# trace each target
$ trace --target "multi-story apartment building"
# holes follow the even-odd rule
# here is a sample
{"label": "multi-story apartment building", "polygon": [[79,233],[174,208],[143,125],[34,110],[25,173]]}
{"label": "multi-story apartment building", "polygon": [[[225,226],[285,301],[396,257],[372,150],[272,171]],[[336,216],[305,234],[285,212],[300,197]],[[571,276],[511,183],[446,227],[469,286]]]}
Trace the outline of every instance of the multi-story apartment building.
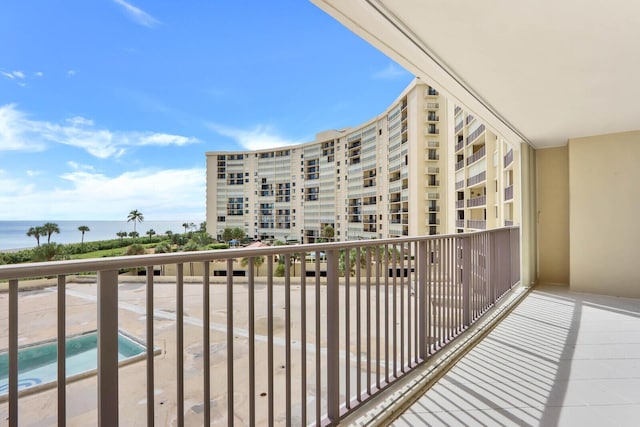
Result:
{"label": "multi-story apartment building", "polygon": [[[513,151],[509,144],[492,133],[477,119],[451,104],[433,88],[415,79],[382,114],[357,127],[318,133],[314,142],[253,152],[207,152],[207,221],[211,235],[219,235],[225,227],[240,227],[253,239],[291,241],[312,243],[320,239],[350,240],[438,234],[499,227],[519,221],[518,210],[514,208],[514,172]],[[335,231],[333,236],[324,235],[328,225]]]}

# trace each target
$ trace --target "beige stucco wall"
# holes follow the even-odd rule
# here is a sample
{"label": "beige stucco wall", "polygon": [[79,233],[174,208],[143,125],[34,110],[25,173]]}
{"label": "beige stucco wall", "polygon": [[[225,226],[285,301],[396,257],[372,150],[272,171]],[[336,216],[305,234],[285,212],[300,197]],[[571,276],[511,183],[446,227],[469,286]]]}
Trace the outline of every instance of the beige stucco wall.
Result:
{"label": "beige stucco wall", "polygon": [[536,166],[537,192],[536,196],[538,233],[538,281],[543,282],[568,285],[570,280],[569,241],[569,173],[568,146],[536,150]]}
{"label": "beige stucco wall", "polygon": [[640,211],[640,166],[640,131],[573,139],[569,141],[570,215],[570,273],[572,290],[640,298],[640,229],[638,219]]}

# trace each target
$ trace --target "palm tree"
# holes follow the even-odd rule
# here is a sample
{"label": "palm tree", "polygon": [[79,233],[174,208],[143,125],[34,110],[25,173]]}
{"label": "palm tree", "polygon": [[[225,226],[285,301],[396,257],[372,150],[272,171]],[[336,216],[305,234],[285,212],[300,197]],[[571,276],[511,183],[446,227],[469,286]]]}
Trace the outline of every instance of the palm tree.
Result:
{"label": "palm tree", "polygon": [[32,227],[27,231],[26,235],[30,237],[32,236],[36,239],[38,248],[40,245],[40,239],[42,232],[43,232],[42,227]]}
{"label": "palm tree", "polygon": [[142,223],[144,219],[144,217],[142,213],[136,209],[134,209],[129,213],[127,218],[127,222],[133,222],[134,228],[134,232],[136,232],[136,223]]}
{"label": "palm tree", "polygon": [[121,242],[125,236],[126,237],[127,237],[128,233],[124,231],[120,231],[115,234],[120,238]]}
{"label": "palm tree", "polygon": [[144,234],[146,234],[149,236],[149,240],[151,243],[152,236],[156,234],[155,230],[151,229],[149,230]]}
{"label": "palm tree", "polygon": [[136,231],[132,231],[134,232],[130,232],[129,231],[128,236],[134,239],[137,239],[135,238],[139,237],[139,233]]}
{"label": "palm tree", "polygon": [[85,225],[82,225],[78,227],[78,229],[82,234],[81,244],[83,244],[85,232],[89,232],[90,230],[90,228],[89,227]]}
{"label": "palm tree", "polygon": [[[256,275],[259,275],[259,270],[260,266],[264,263],[265,258],[262,256],[258,256],[253,258],[253,262],[254,266],[256,269]],[[247,266],[249,262],[249,258],[245,258],[240,259],[240,263],[242,267],[246,267]]]}
{"label": "palm tree", "polygon": [[165,230],[165,235],[170,238],[173,236],[173,231],[171,230],[167,230],[166,232]]}
{"label": "palm tree", "polygon": [[42,226],[42,230],[47,234],[47,243],[50,243],[51,235],[54,233],[60,234],[60,230],[58,224],[54,223],[46,223]]}
{"label": "palm tree", "polygon": [[186,222],[181,225],[185,228],[185,234],[187,233],[187,229],[191,229],[195,227],[195,224],[192,222]]}

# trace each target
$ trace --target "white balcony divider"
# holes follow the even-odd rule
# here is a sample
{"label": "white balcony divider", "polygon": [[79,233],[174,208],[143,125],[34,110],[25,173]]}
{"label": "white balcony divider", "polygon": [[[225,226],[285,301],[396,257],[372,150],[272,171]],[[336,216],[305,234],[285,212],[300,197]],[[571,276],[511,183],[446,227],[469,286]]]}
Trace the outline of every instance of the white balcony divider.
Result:
{"label": "white balcony divider", "polygon": [[[145,368],[135,372],[146,385],[146,417],[146,425],[154,425],[156,388],[175,388],[176,425],[183,426],[193,397],[192,385],[184,379],[193,377],[193,371],[185,371],[185,327],[194,328],[193,321],[185,322],[185,277],[185,264],[202,263],[202,277],[195,285],[202,289],[202,335],[196,334],[203,347],[201,380],[202,425],[215,421],[232,426],[239,416],[251,425],[272,425],[282,419],[286,425],[333,425],[450,343],[519,281],[519,227],[511,227],[474,233],[423,237],[179,253],[0,266],[0,280],[8,281],[8,336],[9,350],[8,396],[5,403],[11,426],[17,426],[20,399],[31,391],[18,389],[19,282],[34,277],[57,277],[57,307],[50,322],[57,322],[58,382],[54,389],[37,392],[57,394],[57,414],[41,414],[45,417],[56,417],[60,426],[67,422],[67,383],[65,377],[66,287],[73,283],[68,276],[86,272],[96,272],[98,321],[97,415],[100,426],[134,422],[119,407],[119,400],[134,397],[118,395],[118,384],[132,379],[119,377],[117,342],[119,301],[117,284],[132,276],[118,276],[118,270],[146,267],[145,330],[147,345]],[[175,316],[176,346],[175,383],[158,384],[154,355],[154,289],[157,284],[153,266],[175,265]],[[225,348],[225,362],[213,371],[211,353],[215,341]],[[226,324],[221,328],[212,323],[213,305],[226,310]],[[256,330],[256,314],[264,309],[266,296],[266,337]],[[233,276],[241,258],[248,260],[244,279]],[[266,277],[256,274],[257,257],[266,259]],[[212,286],[225,286],[224,298],[211,299]],[[284,263],[284,278],[274,276],[274,267]],[[248,320],[248,331],[239,331],[239,318]],[[212,396],[226,396],[216,401],[216,412],[212,411]],[[306,259],[308,254],[315,255],[310,263],[294,261]],[[241,363],[234,356],[248,355],[248,360]],[[226,275],[223,283],[213,273]],[[235,375],[246,368],[249,375]],[[212,327],[223,334],[211,335]],[[299,301],[292,297],[299,289]],[[258,392],[266,389],[266,399]]]}

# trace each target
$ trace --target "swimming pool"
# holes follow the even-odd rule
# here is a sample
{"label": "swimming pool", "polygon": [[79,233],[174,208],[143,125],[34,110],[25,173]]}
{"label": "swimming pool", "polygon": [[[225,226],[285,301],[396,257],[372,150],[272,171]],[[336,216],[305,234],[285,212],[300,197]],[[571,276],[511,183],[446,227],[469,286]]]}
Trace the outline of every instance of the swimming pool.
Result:
{"label": "swimming pool", "polygon": [[[18,353],[18,390],[25,390],[37,386],[48,384],[55,384],[57,377],[57,340],[50,340],[19,348]],[[97,334],[95,330],[83,334],[67,337],[66,344],[66,376],[68,380],[81,377],[96,370],[97,366]],[[118,359],[120,363],[144,357],[146,349],[145,345],[119,331],[118,336]],[[0,399],[8,393],[8,352],[0,353]]]}

